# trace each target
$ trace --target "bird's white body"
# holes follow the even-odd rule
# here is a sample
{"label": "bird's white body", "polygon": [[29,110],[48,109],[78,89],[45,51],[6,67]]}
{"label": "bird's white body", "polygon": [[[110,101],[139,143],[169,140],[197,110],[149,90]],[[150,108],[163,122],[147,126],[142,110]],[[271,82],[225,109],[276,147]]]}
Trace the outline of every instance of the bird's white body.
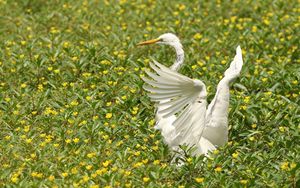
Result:
{"label": "bird's white body", "polygon": [[156,62],[149,64],[155,73],[145,71],[151,79],[142,78],[147,84],[143,88],[149,92],[149,98],[157,103],[156,120],[156,124],[155,128],[160,130],[165,141],[171,149],[178,151],[179,145],[195,146],[195,150],[193,154],[206,154],[220,146],[224,145],[228,140],[228,121],[229,95],[229,85],[235,78],[239,76],[243,63],[241,50],[239,45],[236,50],[236,55],[230,66],[225,72],[224,77],[219,83],[217,87],[217,91],[214,98],[207,108],[206,93],[206,88],[203,82],[199,80],[189,78],[176,72],[184,61],[184,52],[181,44],[178,38],[173,34],[168,33],[162,35],[157,39],[151,41],[155,42],[146,42],[140,44],[157,43],[166,44],[172,46],[176,52],[177,58],[174,64],[168,68]]}

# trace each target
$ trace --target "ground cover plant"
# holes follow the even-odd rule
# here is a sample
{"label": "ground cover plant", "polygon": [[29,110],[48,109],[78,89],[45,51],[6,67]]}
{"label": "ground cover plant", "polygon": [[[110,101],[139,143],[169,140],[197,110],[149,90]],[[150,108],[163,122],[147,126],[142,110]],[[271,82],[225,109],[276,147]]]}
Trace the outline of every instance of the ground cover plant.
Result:
{"label": "ground cover plant", "polygon": [[[238,1],[169,1],[140,0],[134,1],[108,1],[96,0],[60,1],[20,0],[16,1],[0,0],[0,187],[188,187],[299,187],[300,135],[299,83],[300,77],[299,40],[300,32],[300,2],[295,0],[287,1]],[[241,44],[245,63],[240,77],[232,87],[231,94],[229,120],[229,143],[207,156],[192,157],[187,155],[183,166],[179,167],[170,163],[172,156],[158,131],[154,130],[154,107],[142,88],[143,82],[141,78],[150,61],[150,56],[165,65],[171,65],[174,59],[174,52],[167,46],[136,47],[136,43],[156,37],[165,32],[174,32],[181,38],[186,54],[186,63],[180,71],[187,76],[203,80],[208,87],[208,102],[212,99],[216,86],[234,55],[236,46]]]}

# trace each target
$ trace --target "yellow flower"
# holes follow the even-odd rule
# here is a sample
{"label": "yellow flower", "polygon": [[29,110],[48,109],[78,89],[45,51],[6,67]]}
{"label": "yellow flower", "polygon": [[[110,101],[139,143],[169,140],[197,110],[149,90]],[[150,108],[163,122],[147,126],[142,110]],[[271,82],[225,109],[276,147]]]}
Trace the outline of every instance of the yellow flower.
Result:
{"label": "yellow flower", "polygon": [[8,135],[4,137],[6,140],[10,140],[11,136],[9,135]]}
{"label": "yellow flower", "polygon": [[71,58],[73,60],[71,61],[76,61],[80,59],[76,56],[75,56]]}
{"label": "yellow flower", "polygon": [[129,176],[131,173],[131,171],[126,171],[124,172],[125,176]]}
{"label": "yellow flower", "polygon": [[274,144],[273,140],[272,142],[269,142],[268,144],[271,148]]}
{"label": "yellow flower", "polygon": [[104,135],[101,137],[105,140],[109,139],[109,135]]}
{"label": "yellow flower", "polygon": [[107,160],[101,164],[105,167],[108,167],[111,163],[111,161],[110,160]]}
{"label": "yellow flower", "polygon": [[116,172],[118,169],[119,168],[115,166],[111,168],[112,172]]}
{"label": "yellow flower", "polygon": [[152,126],[155,124],[155,119],[153,119],[149,121],[149,125]]}
{"label": "yellow flower", "polygon": [[52,145],[55,147],[56,148],[60,146],[60,145],[56,143]]}
{"label": "yellow flower", "polygon": [[238,157],[239,153],[236,152],[232,154],[232,157],[236,159]]}
{"label": "yellow flower", "polygon": [[198,40],[202,38],[203,37],[200,33],[196,33],[193,37],[194,39]]}
{"label": "yellow flower", "polygon": [[288,170],[289,166],[288,167],[289,163],[287,162],[283,162],[280,167],[282,170]]}
{"label": "yellow flower", "polygon": [[70,45],[70,43],[68,42],[64,42],[63,45],[64,48],[68,48]]}
{"label": "yellow flower", "polygon": [[190,163],[194,160],[193,159],[189,157],[188,159],[187,157],[187,162]]}
{"label": "yellow flower", "polygon": [[248,182],[248,180],[240,180],[240,183],[243,184],[247,184]]}
{"label": "yellow flower", "polygon": [[112,118],[113,114],[111,113],[107,113],[105,117],[105,118],[109,119]]}
{"label": "yellow flower", "polygon": [[70,103],[72,106],[77,106],[79,103],[75,100]]}
{"label": "yellow flower", "polygon": [[204,178],[202,177],[200,178],[195,178],[195,180],[197,183],[201,183],[204,182]]}
{"label": "yellow flower", "polygon": [[21,88],[26,88],[27,86],[26,82],[25,84],[24,82],[22,85],[21,83]]}
{"label": "yellow flower", "polygon": [[144,164],[142,162],[138,162],[134,164],[133,167],[136,168],[140,167]]}
{"label": "yellow flower", "polygon": [[32,172],[31,175],[32,177],[36,177],[37,176],[37,172]]}
{"label": "yellow flower", "polygon": [[81,25],[82,29],[87,30],[89,29],[90,25],[87,23],[85,23]]}
{"label": "yellow flower", "polygon": [[11,179],[12,182],[14,183],[18,182],[19,178],[16,176],[12,176]]}
{"label": "yellow flower", "polygon": [[178,7],[180,11],[182,11],[187,7],[183,4],[179,4]]}
{"label": "yellow flower", "polygon": [[83,181],[86,182],[90,179],[89,176],[85,175],[83,178]]}
{"label": "yellow flower", "polygon": [[148,177],[143,177],[143,182],[147,183],[148,181],[149,183],[150,178]]}
{"label": "yellow flower", "polygon": [[32,159],[36,158],[36,154],[35,153],[31,153],[33,154],[30,154],[31,158],[34,158]]}
{"label": "yellow flower", "polygon": [[270,25],[270,21],[267,19],[263,19],[263,23],[267,25]]}
{"label": "yellow flower", "polygon": [[64,86],[62,87],[67,87],[68,86],[68,82],[64,82],[62,85]]}
{"label": "yellow flower", "polygon": [[213,170],[216,172],[221,172],[222,170],[222,168],[221,167],[217,167]]}
{"label": "yellow flower", "polygon": [[91,185],[90,188],[99,188],[99,185]]}
{"label": "yellow flower", "polygon": [[252,26],[252,32],[255,32],[253,33],[257,32],[257,26]]}
{"label": "yellow flower", "polygon": [[155,151],[156,151],[160,148],[158,146],[154,146],[151,148]]}
{"label": "yellow flower", "polygon": [[248,96],[247,95],[244,99],[245,104],[246,103],[249,103],[250,101],[250,97]]}
{"label": "yellow flower", "polygon": [[79,142],[79,138],[74,138],[73,141],[74,143],[78,143]]}
{"label": "yellow flower", "polygon": [[295,163],[291,163],[290,165],[291,169],[293,169],[298,165]]}
{"label": "yellow flower", "polygon": [[73,174],[77,174],[78,172],[77,167],[76,169],[75,167],[71,169],[71,173]]}
{"label": "yellow flower", "polygon": [[52,175],[50,175],[48,178],[49,181],[52,181],[56,178]]}
{"label": "yellow flower", "polygon": [[147,164],[149,160],[147,159],[141,161],[145,164]]}
{"label": "yellow flower", "polygon": [[32,139],[26,139],[26,141],[25,139],[26,143],[30,144],[31,142],[32,144]]}
{"label": "yellow flower", "polygon": [[91,153],[88,153],[87,156],[88,158],[92,158],[97,154],[95,152]]}
{"label": "yellow flower", "polygon": [[285,132],[285,127],[280,126],[279,128],[280,132]]}
{"label": "yellow flower", "polygon": [[14,110],[13,113],[15,115],[19,115],[19,111],[18,110]]}
{"label": "yellow flower", "polygon": [[87,165],[86,168],[87,170],[91,170],[92,169],[92,165]]}

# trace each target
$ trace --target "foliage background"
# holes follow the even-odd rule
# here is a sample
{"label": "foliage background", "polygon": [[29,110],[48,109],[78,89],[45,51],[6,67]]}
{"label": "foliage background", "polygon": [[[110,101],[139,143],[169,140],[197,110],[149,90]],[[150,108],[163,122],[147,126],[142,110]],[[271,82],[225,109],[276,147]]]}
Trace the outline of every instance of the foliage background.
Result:
{"label": "foliage background", "polygon": [[[300,0],[255,1],[169,1],[140,0],[134,1],[110,1],[94,0],[62,1],[20,0],[14,1],[0,0],[0,187],[173,187],[299,187],[299,175],[300,147],[299,142],[300,118],[299,114],[300,76],[299,44]],[[202,156],[196,157],[186,156],[184,165],[180,167],[170,163],[172,155],[164,143],[159,132],[154,130],[154,108],[142,88],[143,83],[140,77],[144,75],[144,67],[148,67],[149,56],[166,65],[171,65],[174,58],[174,51],[166,46],[137,47],[137,42],[156,37],[165,32],[175,32],[181,39],[186,52],[186,65],[179,71],[188,76],[203,80],[208,87],[210,102],[215,91],[215,87],[234,56],[236,46],[240,44],[243,50],[245,64],[241,76],[232,86],[229,118],[230,142],[207,157]]]}

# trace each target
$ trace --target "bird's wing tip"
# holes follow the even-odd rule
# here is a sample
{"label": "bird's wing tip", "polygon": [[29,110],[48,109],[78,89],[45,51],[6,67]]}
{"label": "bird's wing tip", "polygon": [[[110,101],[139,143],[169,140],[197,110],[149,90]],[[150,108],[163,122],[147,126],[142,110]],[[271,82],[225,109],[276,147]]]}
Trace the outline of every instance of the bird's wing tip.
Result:
{"label": "bird's wing tip", "polygon": [[241,48],[239,44],[236,49],[237,53],[240,52],[241,52]]}

